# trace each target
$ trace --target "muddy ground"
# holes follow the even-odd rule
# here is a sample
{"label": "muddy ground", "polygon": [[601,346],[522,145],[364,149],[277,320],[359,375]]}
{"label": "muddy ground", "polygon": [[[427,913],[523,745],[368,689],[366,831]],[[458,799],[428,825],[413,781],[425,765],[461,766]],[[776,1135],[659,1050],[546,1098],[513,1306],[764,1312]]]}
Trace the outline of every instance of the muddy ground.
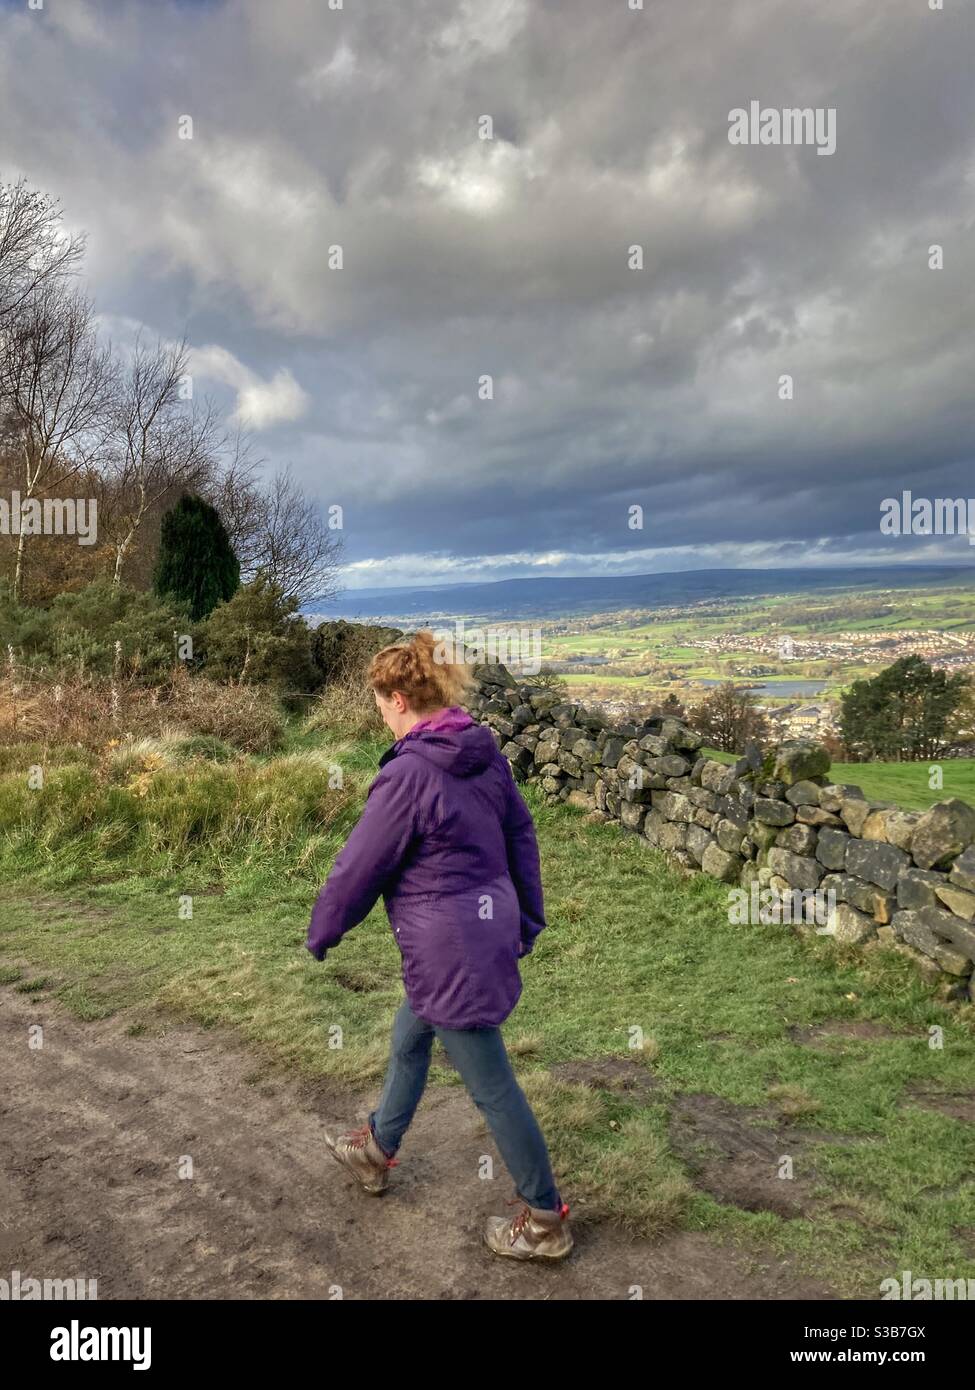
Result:
{"label": "muddy ground", "polygon": [[[474,1179],[479,1155],[494,1152],[473,1106],[460,1088],[430,1089],[403,1148],[387,1196],[376,1199],[359,1192],[322,1149],[323,1128],[363,1120],[373,1096],[262,1074],[254,1053],[231,1038],[179,1024],[151,1036],[129,1037],[120,1021],[80,1022],[56,1004],[4,988],[0,990],[0,1277],[97,1278],[99,1298],[253,1299],[381,1299],[628,1299],[637,1285],[645,1299],[821,1299],[835,1296],[775,1255],[758,1256],[718,1243],[703,1234],[676,1232],[653,1242],[630,1240],[609,1224],[573,1220],[577,1248],[568,1262],[540,1267],[499,1260],[481,1245],[479,1231],[487,1214],[504,1213],[512,1191],[498,1159],[494,1182]],[[28,1028],[38,1023],[45,1031],[41,1050],[28,1047]],[[194,1177],[178,1177],[183,1155],[193,1158]]]}

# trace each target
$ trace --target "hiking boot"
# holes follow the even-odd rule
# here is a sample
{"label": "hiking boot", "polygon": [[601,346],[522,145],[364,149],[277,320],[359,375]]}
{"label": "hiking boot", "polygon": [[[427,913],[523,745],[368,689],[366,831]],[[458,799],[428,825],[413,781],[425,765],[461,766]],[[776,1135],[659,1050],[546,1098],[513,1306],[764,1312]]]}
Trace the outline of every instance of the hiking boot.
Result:
{"label": "hiking boot", "polygon": [[489,1217],[484,1233],[486,1243],[495,1254],[522,1260],[541,1258],[560,1259],[568,1255],[574,1244],[568,1222],[569,1207],[564,1204],[559,1210],[535,1209],[524,1203],[515,1218]]}
{"label": "hiking boot", "polygon": [[326,1132],[324,1136],[326,1146],[333,1157],[350,1171],[366,1192],[377,1195],[385,1191],[388,1185],[389,1170],[397,1161],[387,1156],[377,1143],[368,1123],[360,1129],[344,1133],[333,1138]]}

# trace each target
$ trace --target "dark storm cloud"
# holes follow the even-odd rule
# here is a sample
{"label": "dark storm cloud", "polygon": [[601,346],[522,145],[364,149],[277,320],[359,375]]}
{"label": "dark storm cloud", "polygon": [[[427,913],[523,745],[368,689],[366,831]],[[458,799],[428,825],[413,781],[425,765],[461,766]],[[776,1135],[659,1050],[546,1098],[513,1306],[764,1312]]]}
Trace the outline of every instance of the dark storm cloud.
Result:
{"label": "dark storm cloud", "polygon": [[[353,582],[803,560],[895,558],[878,531],[880,500],[909,486],[917,494],[970,495],[973,159],[972,12],[951,0],[940,13],[921,0],[825,0],[812,6],[768,0],[702,0],[630,10],[625,0],[348,0],[334,11],[322,0],[188,4],[48,0],[43,11],[1,9],[2,166],[62,195],[70,221],[89,228],[91,286],[108,321],[175,335],[187,327],[206,383],[250,420],[264,455],[293,465],[323,502],[344,504]],[[837,150],[729,145],[728,113],[755,100],[767,107],[835,107]],[[917,554],[971,557],[963,540],[914,544]],[[945,270],[928,270],[929,244],[945,246]],[[643,245],[644,270],[627,269],[627,247]],[[795,400],[777,398],[781,374],[795,377]],[[494,377],[494,401],[477,399],[482,375]],[[480,116],[493,117],[494,140],[476,138]],[[644,507],[644,530],[628,529],[629,507]],[[343,246],[344,269],[326,268],[331,245]],[[177,139],[180,116],[193,117],[193,140]]]}

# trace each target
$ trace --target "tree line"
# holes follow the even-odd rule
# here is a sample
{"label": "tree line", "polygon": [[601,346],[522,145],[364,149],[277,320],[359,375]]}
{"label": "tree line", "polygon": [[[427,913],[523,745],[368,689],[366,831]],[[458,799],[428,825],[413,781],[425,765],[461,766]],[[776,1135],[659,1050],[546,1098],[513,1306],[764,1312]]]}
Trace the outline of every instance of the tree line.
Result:
{"label": "tree line", "polygon": [[[854,681],[841,697],[839,721],[840,737],[830,751],[840,761],[913,761],[937,757],[955,743],[971,743],[975,737],[975,687],[970,672],[946,673],[914,655],[899,659],[872,678]],[[729,681],[718,687],[688,713],[688,722],[703,736],[708,746],[727,752],[741,753],[746,743],[754,742],[762,747],[770,738],[769,723],[753,695]]]}

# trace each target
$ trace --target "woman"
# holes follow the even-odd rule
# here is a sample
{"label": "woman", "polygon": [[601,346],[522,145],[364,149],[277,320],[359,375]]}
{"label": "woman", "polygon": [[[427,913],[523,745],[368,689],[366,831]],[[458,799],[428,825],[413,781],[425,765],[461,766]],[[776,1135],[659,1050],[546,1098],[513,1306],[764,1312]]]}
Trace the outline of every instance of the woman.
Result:
{"label": "woman", "polygon": [[381,893],[402,957],[406,998],[394,1021],[389,1065],[378,1105],[363,1128],[326,1139],[329,1150],[370,1194],[385,1191],[390,1169],[425,1088],[434,1037],[438,1038],[486,1120],[523,1204],[515,1218],[491,1217],[484,1237],[494,1253],[520,1259],[565,1257],[572,1247],[567,1210],[555,1185],[544,1138],[512,1070],[499,1029],[521,996],[518,958],[529,953],[545,925],[537,846],[531,817],[490,731],[474,722],[457,703],[470,679],[465,665],[442,662],[431,633],[419,633],[410,643],[384,648],[371,661],[368,679],[383,719],[397,741],[382,757],[361,818],[338,857],[313,910],[307,945],[318,961],[367,915]]}

